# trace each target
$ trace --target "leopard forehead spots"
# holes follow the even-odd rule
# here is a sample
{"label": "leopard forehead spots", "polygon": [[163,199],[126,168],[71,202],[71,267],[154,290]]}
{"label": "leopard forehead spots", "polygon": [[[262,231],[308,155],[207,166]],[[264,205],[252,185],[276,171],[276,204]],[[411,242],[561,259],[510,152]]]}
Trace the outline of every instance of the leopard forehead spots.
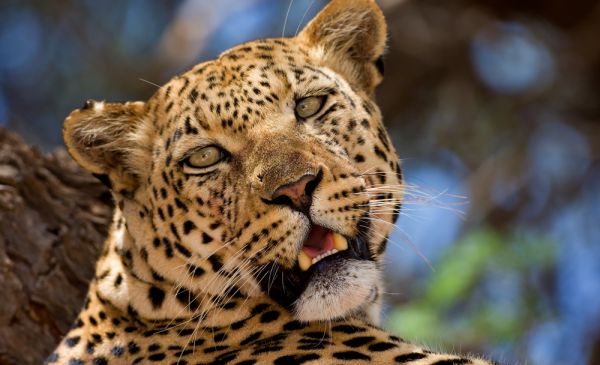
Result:
{"label": "leopard forehead spots", "polygon": [[216,59],[201,64],[167,82],[148,102],[124,103],[87,102],[83,108],[76,110],[65,120],[65,141],[72,157],[111,187],[116,204],[114,220],[85,305],[72,330],[47,362],[69,364],[147,363],[182,364],[261,364],[330,363],[359,361],[484,364],[475,360],[434,354],[400,340],[377,328],[382,289],[380,275],[382,254],[402,197],[402,183],[398,159],[386,133],[372,95],[382,76],[381,58],[386,34],[382,13],[373,0],[335,0],[295,38],[253,41],[230,49]]}

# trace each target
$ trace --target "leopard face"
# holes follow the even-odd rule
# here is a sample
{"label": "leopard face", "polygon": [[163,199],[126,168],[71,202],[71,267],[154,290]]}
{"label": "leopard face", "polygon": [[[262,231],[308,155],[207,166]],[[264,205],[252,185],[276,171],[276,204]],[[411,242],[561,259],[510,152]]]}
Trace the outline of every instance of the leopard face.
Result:
{"label": "leopard face", "polygon": [[[380,293],[380,272],[385,243],[400,204],[401,190],[378,194],[383,185],[402,186],[398,158],[383,127],[380,112],[373,99],[374,89],[383,77],[380,61],[385,41],[385,24],[380,11],[372,1],[350,1],[342,7],[339,0],[327,8],[295,38],[254,41],[228,50],[216,59],[199,65],[162,86],[149,101],[123,104],[91,102],[70,114],[65,124],[65,139],[70,152],[80,164],[109,183],[118,206],[112,238],[118,242],[114,253],[141,282],[147,284],[134,311],[145,318],[175,318],[184,310],[203,314],[236,298],[266,296],[290,310],[301,321],[325,321],[356,315],[376,322]],[[118,297],[110,264],[106,264],[107,282],[98,284],[101,295]],[[159,288],[157,283],[173,283],[171,293]],[[202,293],[208,300],[199,300],[188,293]]]}

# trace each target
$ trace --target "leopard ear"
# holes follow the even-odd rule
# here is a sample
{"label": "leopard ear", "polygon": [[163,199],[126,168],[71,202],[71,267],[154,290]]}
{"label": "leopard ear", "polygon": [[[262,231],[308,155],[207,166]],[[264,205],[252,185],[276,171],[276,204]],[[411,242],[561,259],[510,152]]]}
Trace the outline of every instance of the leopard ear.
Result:
{"label": "leopard ear", "polygon": [[359,86],[368,92],[373,92],[375,87],[382,81],[382,56],[384,52],[387,34],[387,29],[383,13],[374,0],[333,0],[310,22],[298,37],[316,51],[312,53],[323,59],[325,65],[344,75],[350,82]]}
{"label": "leopard ear", "polygon": [[98,177],[116,192],[129,191],[136,188],[136,166],[132,165],[131,156],[137,155],[135,150],[136,146],[133,136],[141,123],[144,110],[144,102],[114,103],[99,102],[88,100],[81,109],[74,110],[65,120],[63,130],[64,141],[71,156],[83,167]]}

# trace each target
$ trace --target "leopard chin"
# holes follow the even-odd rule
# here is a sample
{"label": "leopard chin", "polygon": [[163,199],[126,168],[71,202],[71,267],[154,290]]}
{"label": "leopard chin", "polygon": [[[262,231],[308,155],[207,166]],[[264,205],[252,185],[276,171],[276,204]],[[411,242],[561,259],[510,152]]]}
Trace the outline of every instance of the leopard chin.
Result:
{"label": "leopard chin", "polygon": [[378,295],[377,290],[380,280],[380,270],[374,261],[348,259],[341,257],[333,257],[322,264],[317,264],[305,289],[293,305],[292,311],[297,319],[304,322],[323,321],[330,321],[346,317],[350,315],[359,313],[367,317],[371,323],[378,323],[378,311],[373,308]]}

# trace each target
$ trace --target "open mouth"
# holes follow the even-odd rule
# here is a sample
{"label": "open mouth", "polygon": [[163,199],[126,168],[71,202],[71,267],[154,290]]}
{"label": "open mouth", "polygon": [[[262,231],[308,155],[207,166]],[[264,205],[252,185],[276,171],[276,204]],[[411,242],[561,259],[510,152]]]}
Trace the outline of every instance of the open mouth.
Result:
{"label": "open mouth", "polygon": [[346,238],[340,234],[319,226],[313,226],[306,239],[298,255],[298,265],[302,271],[307,271],[313,265],[328,257],[348,249],[348,242]]}
{"label": "open mouth", "polygon": [[358,265],[367,266],[371,265],[374,259],[369,250],[367,236],[368,220],[361,220],[359,226],[361,228],[356,236],[347,237],[322,226],[312,225],[297,255],[297,264],[287,269],[275,261],[265,264],[263,271],[271,274],[259,277],[259,284],[269,296],[280,304],[291,309],[309,286],[320,283],[341,283],[349,280],[347,273],[349,269]]}

